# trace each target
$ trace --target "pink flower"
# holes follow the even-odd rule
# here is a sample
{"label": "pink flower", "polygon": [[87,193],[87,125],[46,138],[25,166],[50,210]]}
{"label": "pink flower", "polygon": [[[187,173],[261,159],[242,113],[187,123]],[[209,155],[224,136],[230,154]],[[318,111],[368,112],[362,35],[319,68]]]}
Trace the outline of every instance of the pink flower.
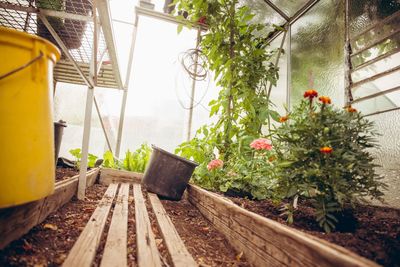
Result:
{"label": "pink flower", "polygon": [[215,169],[220,168],[223,166],[223,161],[219,159],[216,159],[212,160],[208,163],[207,168],[210,171]]}
{"label": "pink flower", "polygon": [[250,147],[256,150],[272,150],[272,144],[271,140],[263,138],[258,138],[260,139],[255,139],[255,140],[251,142]]}

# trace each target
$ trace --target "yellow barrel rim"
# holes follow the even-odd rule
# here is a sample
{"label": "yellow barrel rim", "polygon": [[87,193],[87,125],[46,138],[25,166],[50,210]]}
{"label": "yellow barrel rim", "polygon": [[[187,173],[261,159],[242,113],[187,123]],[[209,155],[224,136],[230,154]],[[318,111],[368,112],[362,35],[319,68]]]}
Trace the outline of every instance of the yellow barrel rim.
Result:
{"label": "yellow barrel rim", "polygon": [[[52,60],[55,64],[59,60],[61,55],[60,51],[54,44],[47,40],[43,38],[38,36],[13,29],[5,27],[0,26],[0,42],[6,42],[14,44],[25,47],[30,49],[34,46],[32,40],[35,40],[44,43],[48,50],[46,52],[46,56]],[[16,39],[18,41],[16,44]]]}

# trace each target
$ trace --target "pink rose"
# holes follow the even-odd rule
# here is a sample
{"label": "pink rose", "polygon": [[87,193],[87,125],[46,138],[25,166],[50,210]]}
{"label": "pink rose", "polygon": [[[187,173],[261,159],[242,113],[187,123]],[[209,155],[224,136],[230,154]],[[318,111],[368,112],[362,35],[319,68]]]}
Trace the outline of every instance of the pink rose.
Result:
{"label": "pink rose", "polygon": [[272,150],[272,144],[271,140],[263,138],[258,138],[260,139],[255,139],[255,140],[251,142],[250,147],[256,150]]}
{"label": "pink rose", "polygon": [[220,168],[223,166],[223,161],[219,159],[216,159],[212,160],[208,163],[207,168],[210,171],[215,169]]}

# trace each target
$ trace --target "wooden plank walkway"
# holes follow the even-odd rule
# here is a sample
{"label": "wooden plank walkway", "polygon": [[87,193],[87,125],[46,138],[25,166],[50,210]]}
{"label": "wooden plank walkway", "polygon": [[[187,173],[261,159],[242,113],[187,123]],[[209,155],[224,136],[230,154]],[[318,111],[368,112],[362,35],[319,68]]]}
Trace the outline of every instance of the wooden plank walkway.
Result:
{"label": "wooden plank walkway", "polygon": [[[146,206],[145,198],[143,195],[140,184],[133,184],[133,194],[135,209],[135,215],[128,213],[130,203],[128,201],[130,193],[130,183],[111,183],[108,188],[78,239],[71,250],[63,264],[64,267],[87,266],[92,266],[100,244],[100,241],[106,227],[107,220],[112,210],[112,215],[103,254],[101,258],[101,267],[109,267],[111,266],[120,267],[128,266],[127,244],[127,240],[129,216],[135,216],[137,263],[132,264],[141,267],[162,266],[160,255],[155,240]],[[149,198],[151,206],[156,216],[157,224],[166,245],[172,265],[176,267],[186,267],[198,266],[194,259],[189,253],[157,196],[153,194],[149,194]]]}

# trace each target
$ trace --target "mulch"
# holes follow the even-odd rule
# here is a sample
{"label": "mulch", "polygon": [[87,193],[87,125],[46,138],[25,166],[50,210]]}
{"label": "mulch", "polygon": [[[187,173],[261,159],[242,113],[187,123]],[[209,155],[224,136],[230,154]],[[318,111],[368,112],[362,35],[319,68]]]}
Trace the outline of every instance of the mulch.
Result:
{"label": "mulch", "polygon": [[56,177],[55,181],[61,181],[79,174],[79,171],[74,168],[61,167],[57,167],[56,170]]}
{"label": "mulch", "polygon": [[204,218],[198,210],[185,199],[179,201],[162,200],[163,205],[174,224],[177,231],[191,254],[200,266],[250,266],[243,255],[243,253],[236,253],[230,244],[221,233],[217,231],[209,221]]}
{"label": "mulch", "polygon": [[[294,223],[290,226],[346,248],[362,256],[372,260],[384,266],[400,266],[400,210],[391,208],[365,205],[358,205],[352,214],[350,210],[345,210],[342,224],[338,226],[336,231],[328,234],[322,231],[316,222],[314,215],[314,210],[306,201],[300,201],[298,208],[295,212]],[[266,217],[287,225],[286,218],[281,215],[280,207],[268,200],[256,201],[238,197],[226,196],[236,204],[246,209]]]}
{"label": "mulch", "polygon": [[87,189],[85,202],[74,198],[56,212],[52,214],[42,223],[33,228],[25,235],[21,238],[13,242],[1,251],[0,249],[0,266],[33,266],[37,267],[52,266],[60,266],[66,258],[68,253],[77,239],[93,212],[97,204],[104,194],[107,188],[106,186],[95,184]]}
{"label": "mulch", "polygon": [[[85,202],[74,198],[56,212],[52,214],[42,223],[31,229],[32,230],[0,251],[0,266],[32,266],[36,267],[59,266],[63,263],[106,190],[107,186],[96,184],[87,189]],[[242,253],[236,253],[227,240],[202,216],[198,210],[184,199],[178,202],[174,201],[162,200],[163,204],[189,251],[200,266],[250,266]],[[136,240],[134,212],[134,203],[131,186],[129,200],[128,245],[128,266],[136,266]],[[164,241],[157,225],[155,217],[147,199],[146,203],[157,245],[161,255],[163,266],[172,266]],[[93,265],[100,266],[101,258],[106,240],[112,214],[111,209]]]}

